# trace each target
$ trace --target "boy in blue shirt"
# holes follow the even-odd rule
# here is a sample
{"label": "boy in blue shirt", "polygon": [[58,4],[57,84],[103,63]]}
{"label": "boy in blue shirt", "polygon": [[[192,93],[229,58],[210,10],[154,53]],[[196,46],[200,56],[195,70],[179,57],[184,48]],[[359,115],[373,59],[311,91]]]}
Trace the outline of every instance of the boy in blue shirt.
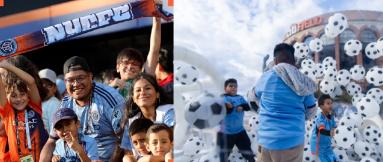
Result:
{"label": "boy in blue shirt", "polygon": [[324,162],[328,162],[341,161],[338,158],[334,153],[331,146],[331,139],[334,135],[334,130],[336,127],[336,123],[333,116],[329,113],[331,113],[333,109],[331,97],[328,95],[323,95],[319,97],[318,104],[322,111],[318,116],[316,119],[315,128],[313,129],[311,141],[310,146],[311,146],[311,150],[313,155],[318,155],[321,161]]}
{"label": "boy in blue shirt", "polygon": [[249,111],[250,108],[247,102],[243,97],[244,96],[237,95],[237,80],[232,78],[226,80],[224,89],[226,93],[222,95],[226,106],[226,115],[224,121],[218,126],[219,130],[217,136],[217,142],[220,147],[220,161],[222,162],[227,161],[229,155],[235,145],[238,147],[239,151],[245,159],[249,162],[255,162],[254,156],[251,150],[251,145],[250,140],[245,130],[243,125],[244,111]]}

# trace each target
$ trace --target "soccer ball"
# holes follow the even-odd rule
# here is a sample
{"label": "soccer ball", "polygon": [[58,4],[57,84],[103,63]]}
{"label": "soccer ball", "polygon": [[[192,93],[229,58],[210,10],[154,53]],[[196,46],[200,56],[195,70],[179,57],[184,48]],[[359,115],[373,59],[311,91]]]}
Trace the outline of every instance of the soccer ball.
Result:
{"label": "soccer ball", "polygon": [[350,75],[349,71],[348,71],[344,69],[343,69],[339,71],[337,75],[337,82],[341,85],[346,86],[350,81]]}
{"label": "soccer ball", "polygon": [[363,66],[359,65],[354,65],[350,70],[351,78],[355,80],[359,80],[363,79],[363,78],[365,74],[365,68]]}
{"label": "soccer ball", "polygon": [[197,81],[199,75],[197,69],[193,66],[189,66],[185,65],[187,66],[182,66],[178,67],[174,75],[175,75],[175,79],[180,83],[184,85],[189,85]]}
{"label": "soccer ball", "polygon": [[371,155],[371,153],[375,152],[375,150],[368,142],[362,141],[358,141],[354,144],[354,148],[357,155],[358,153],[358,156],[363,158],[366,157],[370,157]]}
{"label": "soccer ball", "polygon": [[383,136],[382,135],[379,131],[379,128],[373,125],[370,125],[365,128],[364,128],[363,132],[363,136],[366,141],[370,143],[377,143],[378,141],[379,136]]}
{"label": "soccer ball", "polygon": [[257,131],[259,128],[259,121],[258,116],[254,116],[250,118],[249,121],[249,126],[251,130]]}
{"label": "soccer ball", "polygon": [[379,113],[380,108],[379,105],[373,98],[366,96],[367,97],[363,97],[359,103],[358,103],[356,107],[357,107],[358,113],[362,115],[363,117],[367,118],[371,118],[375,116]]}
{"label": "soccer ball", "polygon": [[348,94],[352,96],[356,94],[361,93],[361,89],[360,85],[354,82],[350,82],[348,85],[347,83],[346,90],[348,93]]}
{"label": "soccer ball", "polygon": [[185,155],[192,156],[198,154],[202,149],[204,145],[203,140],[198,137],[193,137],[189,138],[186,142],[183,147],[183,152],[184,150],[183,154]]}
{"label": "soccer ball", "polygon": [[383,91],[381,89],[377,88],[373,88],[371,89],[367,92],[366,96],[370,97],[374,99],[379,103],[377,104],[381,104],[383,100]]}
{"label": "soccer ball", "polygon": [[372,68],[367,72],[366,77],[367,81],[370,83],[371,83],[376,86],[380,86],[383,85],[383,69],[378,67],[374,67]]}
{"label": "soccer ball", "polygon": [[334,154],[341,160],[343,161],[347,161],[349,160],[346,152],[345,149],[344,149],[341,147],[334,147],[333,150]]}
{"label": "soccer ball", "polygon": [[300,69],[300,73],[301,72],[310,78],[314,81],[315,81],[316,77],[315,68],[311,66],[304,66]]}
{"label": "soccer ball", "polygon": [[185,117],[189,124],[200,129],[211,128],[217,125],[225,117],[226,113],[226,109],[223,104],[223,100],[217,97],[210,93],[204,92],[191,100],[185,107]]}
{"label": "soccer ball", "polygon": [[336,81],[332,82],[334,83],[334,87],[335,87],[333,92],[329,94],[331,98],[337,99],[339,97],[343,95],[343,91],[340,84]]}
{"label": "soccer ball", "polygon": [[335,34],[335,36],[339,34],[344,31],[347,27],[347,20],[346,16],[345,16],[341,13],[336,13],[331,16],[330,16],[328,20],[328,24],[327,24],[331,31],[333,31]]}
{"label": "soccer ball", "polygon": [[311,40],[309,44],[310,50],[316,52],[320,52],[323,48],[323,41],[317,38],[316,38],[312,40]]}
{"label": "soccer ball", "polygon": [[382,56],[383,56],[383,36],[379,38],[376,44],[376,50],[378,53],[379,54]]}
{"label": "soccer ball", "polygon": [[260,109],[259,105],[260,99],[256,97],[256,96],[254,92],[254,87],[251,87],[253,88],[249,90],[247,94],[247,99],[249,106],[253,112],[255,112],[257,114],[259,113]]}
{"label": "soccer ball", "polygon": [[335,87],[333,81],[326,80],[322,80],[320,84],[320,88],[321,92],[325,94],[329,94],[333,92]]}
{"label": "soccer ball", "polygon": [[304,148],[303,157],[303,161],[306,162],[318,162],[320,161],[318,156],[316,155],[312,155],[311,150],[311,149],[310,145],[305,145]]}
{"label": "soccer ball", "polygon": [[332,57],[329,56],[325,58],[322,62],[323,67],[325,68],[332,67],[336,67],[337,63],[336,62]]}
{"label": "soccer ball", "polygon": [[355,143],[356,139],[356,135],[354,131],[354,128],[349,126],[340,126],[336,128],[335,131],[334,139],[336,144],[341,147],[346,149],[351,147],[351,145]]}
{"label": "soccer ball", "polygon": [[306,58],[301,62],[301,66],[303,67],[307,67],[310,66],[310,68],[314,68],[315,71],[315,65],[314,67],[315,63],[312,59]]}
{"label": "soccer ball", "polygon": [[376,49],[376,42],[372,42],[368,44],[365,48],[365,53],[367,56],[368,57],[371,59],[376,59],[380,57],[382,55],[378,53]]}
{"label": "soccer ball", "polygon": [[327,67],[325,68],[323,74],[324,72],[324,79],[327,80],[334,80],[336,79],[337,71],[335,67]]}
{"label": "soccer ball", "polygon": [[359,103],[362,98],[366,96],[366,95],[362,93],[357,93],[359,94],[355,94],[352,98],[352,103],[355,107],[357,104],[358,103]]}
{"label": "soccer ball", "polygon": [[345,53],[349,56],[357,56],[362,50],[362,43],[359,41],[354,39],[350,39],[352,40],[347,41],[344,47],[344,49]]}
{"label": "soccer ball", "polygon": [[240,155],[234,156],[236,155],[230,155],[228,159],[228,162],[246,162],[246,159]]}
{"label": "soccer ball", "polygon": [[214,152],[210,152],[202,156],[199,160],[199,162],[215,162],[219,161],[220,157],[219,159],[219,155],[213,151]]}
{"label": "soccer ball", "polygon": [[323,68],[322,64],[318,63],[317,65],[316,63],[316,71],[315,69],[316,73],[316,77],[318,77],[316,78],[323,77]]}
{"label": "soccer ball", "polygon": [[350,126],[354,128],[356,128],[355,123],[355,119],[354,121],[351,117],[347,116],[345,116],[341,117],[341,118],[338,123],[339,123],[340,126]]}
{"label": "soccer ball", "polygon": [[325,27],[325,35],[329,38],[335,38],[339,33],[338,34],[336,30],[335,32],[335,29],[330,26],[332,25],[327,24]]}
{"label": "soccer ball", "polygon": [[378,162],[373,159],[369,157],[363,157],[360,162]]}
{"label": "soccer ball", "polygon": [[294,56],[298,58],[303,58],[307,57],[307,56],[309,52],[308,46],[304,43],[295,43],[294,46],[295,49]]}
{"label": "soccer ball", "polygon": [[350,118],[354,120],[355,122],[355,126],[357,127],[361,127],[359,126],[363,125],[363,118],[361,114],[357,113],[352,113],[351,115],[350,113]]}
{"label": "soccer ball", "polygon": [[247,136],[248,135],[251,142],[257,142],[257,134],[256,130],[248,130],[247,132]]}

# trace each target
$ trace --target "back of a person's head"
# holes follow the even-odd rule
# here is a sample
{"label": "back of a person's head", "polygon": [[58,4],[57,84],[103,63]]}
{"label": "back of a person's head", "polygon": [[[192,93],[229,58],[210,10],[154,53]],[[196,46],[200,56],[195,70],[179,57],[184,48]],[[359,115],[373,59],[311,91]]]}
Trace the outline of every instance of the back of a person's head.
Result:
{"label": "back of a person's head", "polygon": [[144,118],[140,118],[135,120],[134,120],[129,127],[128,132],[129,136],[132,136],[138,133],[144,133],[146,134],[148,129],[154,124],[151,120]]}
{"label": "back of a person's head", "polygon": [[161,49],[159,55],[158,59],[158,63],[161,65],[164,70],[165,71],[170,74],[173,73],[174,70],[173,65],[173,50],[171,50]]}
{"label": "back of a person's head", "polygon": [[324,94],[320,96],[318,100],[318,106],[324,105],[324,103],[326,99],[331,99],[330,95],[326,94]]}
{"label": "back of a person's head", "polygon": [[114,80],[116,78],[120,78],[119,74],[118,74],[116,69],[110,69],[106,70],[106,71],[103,78],[103,82],[104,84],[108,84],[110,80]]}
{"label": "back of a person's head", "polygon": [[131,48],[126,48],[124,49],[118,54],[116,62],[118,64],[124,59],[132,60],[140,62],[140,68],[142,68],[144,63],[144,59],[142,55],[138,50]]}
{"label": "back of a person's head", "polygon": [[162,130],[166,131],[168,133],[170,141],[173,142],[173,132],[167,125],[162,123],[163,124],[154,124],[151,126],[150,127],[147,131],[146,137],[148,142],[149,140],[150,142],[150,134],[155,133],[157,133]]}
{"label": "back of a person's head", "polygon": [[226,80],[224,84],[225,87],[227,87],[229,83],[233,83],[237,84],[237,80],[233,78],[230,78]]}
{"label": "back of a person's head", "polygon": [[287,63],[293,65],[294,65],[295,61],[294,53],[295,51],[294,47],[290,45],[285,43],[280,43],[282,44],[277,44],[274,49],[274,58],[276,58],[277,62],[280,63]]}
{"label": "back of a person's head", "polygon": [[105,74],[105,72],[103,71],[99,73],[93,77],[93,80],[98,83],[104,83],[104,79],[103,78]]}

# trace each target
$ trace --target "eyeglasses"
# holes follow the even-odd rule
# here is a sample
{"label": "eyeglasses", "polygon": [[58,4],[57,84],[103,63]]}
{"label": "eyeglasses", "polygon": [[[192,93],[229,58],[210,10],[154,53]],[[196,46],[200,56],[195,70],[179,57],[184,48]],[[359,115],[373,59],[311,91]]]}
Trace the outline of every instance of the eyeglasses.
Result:
{"label": "eyeglasses", "polygon": [[82,84],[85,83],[86,79],[88,75],[78,75],[76,79],[72,78],[68,78],[64,80],[68,86],[73,86],[75,82],[75,80],[78,84]]}
{"label": "eyeglasses", "polygon": [[43,82],[43,86],[47,88],[51,88],[53,85],[53,83],[49,81],[41,81]]}
{"label": "eyeglasses", "polygon": [[123,65],[121,66],[127,67],[129,64],[133,66],[134,67],[138,67],[142,64],[140,62],[136,61],[121,61],[118,63]]}

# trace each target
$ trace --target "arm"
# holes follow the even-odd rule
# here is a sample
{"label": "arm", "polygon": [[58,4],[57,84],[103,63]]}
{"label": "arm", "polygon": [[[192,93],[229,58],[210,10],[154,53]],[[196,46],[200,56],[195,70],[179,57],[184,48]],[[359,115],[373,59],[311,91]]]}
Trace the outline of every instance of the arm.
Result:
{"label": "arm", "polygon": [[83,162],[91,162],[91,160],[87,155],[83,149],[82,146],[80,150],[76,152],[79,156],[80,160]]}
{"label": "arm", "polygon": [[161,18],[153,17],[153,22],[150,41],[150,48],[146,63],[145,62],[143,70],[144,69],[146,73],[153,75],[155,75],[155,71],[157,63],[157,61],[160,49],[161,41]]}
{"label": "arm", "polygon": [[242,104],[238,105],[242,107],[244,111],[248,111],[251,110],[249,105],[247,101],[245,100],[243,96],[241,96],[241,103]]}
{"label": "arm", "polygon": [[123,162],[137,162],[137,156],[127,155],[125,155],[123,159]]}
{"label": "arm", "polygon": [[0,108],[4,107],[4,105],[5,105],[7,101],[5,89],[4,85],[2,81],[2,76],[0,73]]}
{"label": "arm", "polygon": [[35,83],[35,81],[33,77],[27,73],[20,69],[16,67],[4,60],[3,59],[0,63],[0,67],[1,67],[9,71],[14,74],[24,82],[27,86],[29,90],[28,91],[29,96],[32,101],[37,104],[39,104],[41,99],[40,100],[39,92]]}
{"label": "arm", "polygon": [[164,162],[165,160],[165,156],[158,156],[150,155],[146,155],[142,157],[137,161],[140,162]]}
{"label": "arm", "polygon": [[50,162],[52,158],[53,152],[55,150],[56,144],[56,140],[49,138],[43,148],[40,154],[40,162]]}

